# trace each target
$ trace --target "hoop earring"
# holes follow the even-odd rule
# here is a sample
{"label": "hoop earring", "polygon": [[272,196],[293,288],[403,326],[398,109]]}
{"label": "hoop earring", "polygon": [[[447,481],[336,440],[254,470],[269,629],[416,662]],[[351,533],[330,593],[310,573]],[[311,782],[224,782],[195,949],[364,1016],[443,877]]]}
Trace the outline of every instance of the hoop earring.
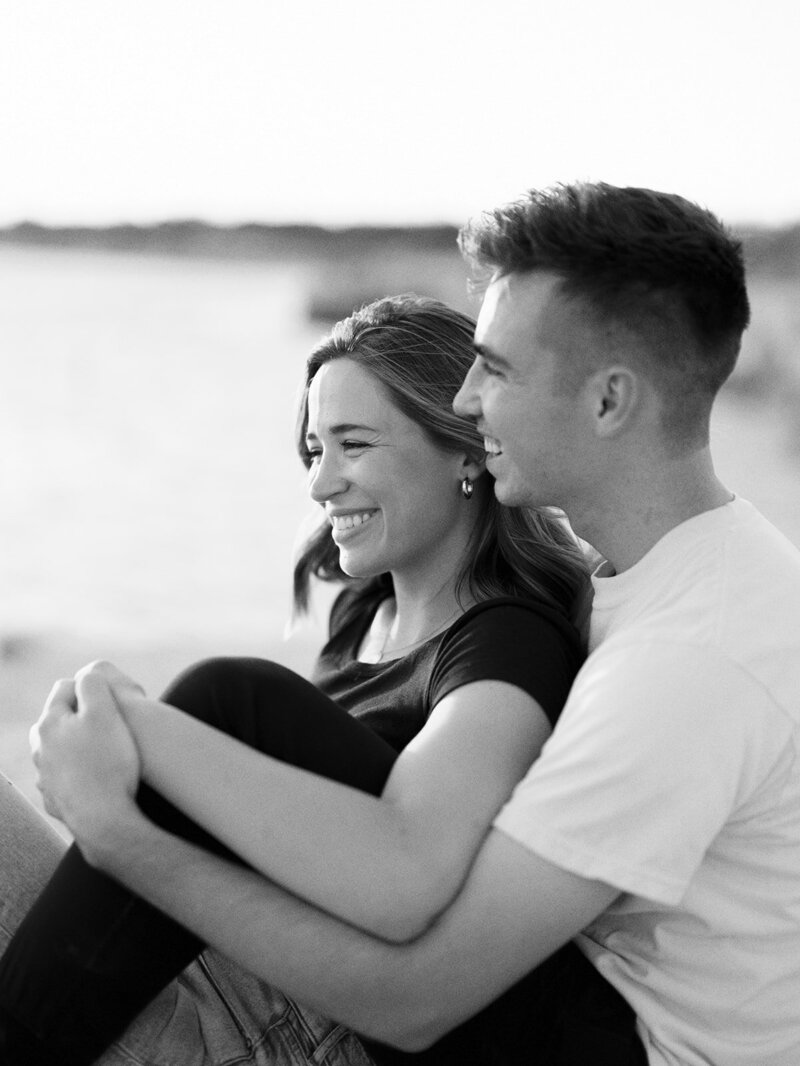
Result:
{"label": "hoop earring", "polygon": [[472,498],[474,490],[474,485],[470,478],[467,476],[461,481],[461,491],[464,498],[468,500]]}

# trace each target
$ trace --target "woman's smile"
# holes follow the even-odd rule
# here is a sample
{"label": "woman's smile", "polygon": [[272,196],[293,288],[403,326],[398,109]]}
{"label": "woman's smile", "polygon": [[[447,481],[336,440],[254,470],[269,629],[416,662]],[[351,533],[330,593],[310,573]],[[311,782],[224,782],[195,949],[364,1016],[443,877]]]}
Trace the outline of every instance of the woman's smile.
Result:
{"label": "woman's smile", "polygon": [[363,527],[370,521],[377,512],[377,509],[355,512],[341,513],[328,515],[332,526],[332,537],[338,543],[345,539],[349,539],[353,536],[362,531]]}

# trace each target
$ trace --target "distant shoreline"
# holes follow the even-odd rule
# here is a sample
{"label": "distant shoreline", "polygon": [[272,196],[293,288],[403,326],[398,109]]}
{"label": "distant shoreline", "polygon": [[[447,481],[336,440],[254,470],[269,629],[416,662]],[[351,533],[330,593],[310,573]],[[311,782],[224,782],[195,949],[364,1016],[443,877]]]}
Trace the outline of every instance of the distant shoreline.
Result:
{"label": "distant shoreline", "polygon": [[23,222],[0,229],[0,244],[20,246],[166,254],[178,256],[208,255],[218,258],[269,260],[334,259],[393,248],[417,254],[451,252],[457,256],[457,227],[448,224],[420,226],[359,226],[335,229],[314,225],[296,224],[274,225],[251,223],[236,225],[218,225],[189,219],[166,221],[152,225],[119,224],[108,226],[47,226],[32,222]]}
{"label": "distant shoreline", "polygon": [[[194,219],[173,219],[150,225],[123,223],[106,226],[51,226],[25,221],[0,229],[0,245],[88,250],[167,255],[179,257],[198,256],[239,260],[282,261],[334,260],[396,250],[420,255],[450,253],[457,257],[457,226],[448,224],[397,226],[356,226],[333,228],[309,224],[270,224],[253,222],[234,225],[220,225]],[[800,222],[779,227],[747,226],[731,227],[742,239],[749,269],[760,274],[800,276],[800,226]]]}

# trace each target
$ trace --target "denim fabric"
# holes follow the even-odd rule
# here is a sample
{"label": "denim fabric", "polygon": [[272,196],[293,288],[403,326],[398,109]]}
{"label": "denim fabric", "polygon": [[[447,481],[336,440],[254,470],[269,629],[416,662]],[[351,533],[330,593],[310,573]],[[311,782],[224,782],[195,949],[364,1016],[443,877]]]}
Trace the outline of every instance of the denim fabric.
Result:
{"label": "denim fabric", "polygon": [[34,902],[43,886],[51,877],[66,850],[66,844],[39,812],[4,776],[0,774],[0,955],[4,951],[11,937]]}
{"label": "denim fabric", "polygon": [[[97,1066],[234,1066],[238,1063],[265,1066],[371,1066],[372,1061],[352,1032],[303,1008],[216,953],[207,950],[150,1003],[119,1040],[100,1057]],[[11,937],[53,873],[66,849],[65,842],[7,779],[0,775],[0,957],[5,951]]]}
{"label": "denim fabric", "polygon": [[98,1061],[97,1066],[265,1066],[372,1066],[372,1060],[352,1032],[293,1002],[276,989],[242,971],[227,958],[207,950],[143,1011],[120,1039]]}

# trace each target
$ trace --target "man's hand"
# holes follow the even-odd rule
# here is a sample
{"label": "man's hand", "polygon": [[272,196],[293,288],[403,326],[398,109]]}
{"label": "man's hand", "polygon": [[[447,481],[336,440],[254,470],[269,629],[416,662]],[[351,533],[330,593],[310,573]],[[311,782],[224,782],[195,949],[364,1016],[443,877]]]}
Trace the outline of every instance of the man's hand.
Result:
{"label": "man's hand", "polygon": [[78,842],[89,850],[107,834],[116,818],[131,811],[140,775],[140,761],[135,743],[117,708],[113,693],[101,670],[92,666],[80,671],[75,681],[61,680],[54,686],[41,717],[31,731],[31,744],[38,773],[37,786],[42,794],[46,810],[66,824]]}
{"label": "man's hand", "polygon": [[90,674],[102,678],[108,685],[112,693],[120,698],[131,697],[145,697],[145,692],[141,685],[120,670],[113,664],[104,660],[95,660],[79,670],[74,677],[76,682]]}

